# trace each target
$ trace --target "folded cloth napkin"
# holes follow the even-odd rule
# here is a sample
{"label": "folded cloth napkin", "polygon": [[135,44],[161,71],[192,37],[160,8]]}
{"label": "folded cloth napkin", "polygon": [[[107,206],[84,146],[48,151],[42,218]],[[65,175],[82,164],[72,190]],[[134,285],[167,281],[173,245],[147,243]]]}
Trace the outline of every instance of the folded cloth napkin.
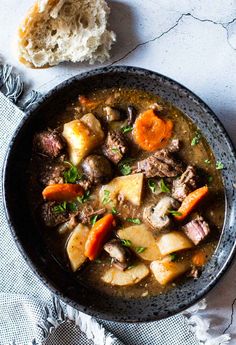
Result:
{"label": "folded cloth napkin", "polygon": [[[123,324],[98,320],[80,312],[52,297],[51,293],[33,273],[21,256],[11,235],[4,213],[2,195],[2,187],[0,187],[0,219],[1,225],[0,250],[0,345],[14,344],[19,345],[33,344],[58,345],[85,345],[89,344],[102,345],[195,345],[203,344],[208,345],[228,344],[231,337],[227,334],[213,339],[208,333],[209,322],[200,317],[199,310],[206,308],[204,300],[196,306],[191,308],[185,313],[157,322],[138,324]],[[6,150],[13,134],[28,109],[36,100],[38,96],[34,91],[24,103],[17,103],[23,91],[23,84],[18,76],[14,75],[10,66],[0,65],[0,87],[3,93],[0,92],[0,114],[1,119],[0,128],[0,169],[2,170]]]}

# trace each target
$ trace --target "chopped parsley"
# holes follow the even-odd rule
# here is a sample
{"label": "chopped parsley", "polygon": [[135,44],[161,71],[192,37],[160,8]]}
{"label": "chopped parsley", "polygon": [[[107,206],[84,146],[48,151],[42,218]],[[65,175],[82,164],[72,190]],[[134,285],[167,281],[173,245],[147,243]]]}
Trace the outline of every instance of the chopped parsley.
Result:
{"label": "chopped parsley", "polygon": [[218,161],[216,163],[216,169],[218,170],[222,170],[224,168],[224,164],[222,162]]}
{"label": "chopped parsley", "polygon": [[154,180],[150,179],[148,181],[148,186],[152,192],[153,193],[155,193],[156,189],[156,182]]}
{"label": "chopped parsley", "polygon": [[208,183],[211,183],[213,181],[213,177],[210,175],[208,176],[207,177]]}
{"label": "chopped parsley", "polygon": [[112,207],[112,211],[111,209],[113,215],[117,214],[118,212],[115,207]]}
{"label": "chopped parsley", "polygon": [[131,247],[132,243],[131,241],[126,239],[122,239],[121,242],[123,246],[127,247]]}
{"label": "chopped parsley", "polygon": [[182,213],[174,210],[170,210],[167,212],[175,216],[182,216]]}
{"label": "chopped parsley", "polygon": [[128,175],[130,174],[132,170],[130,164],[134,159],[132,158],[128,158],[123,160],[118,164],[118,167],[120,171],[122,174],[123,175]]}
{"label": "chopped parsley", "polygon": [[98,216],[99,215],[94,215],[92,216],[91,216],[90,221],[92,225],[92,226],[96,223]]}
{"label": "chopped parsley", "polygon": [[141,222],[139,218],[127,218],[126,221],[136,224],[141,224]]}
{"label": "chopped parsley", "polygon": [[103,262],[99,259],[97,259],[93,261],[97,264],[101,264]]}
{"label": "chopped parsley", "polygon": [[91,194],[89,190],[88,190],[82,195],[84,196],[78,196],[77,198],[78,202],[82,204],[83,203],[87,202],[89,200],[90,196],[90,194]]}
{"label": "chopped parsley", "polygon": [[67,207],[69,211],[74,212],[77,210],[77,205],[74,201],[73,203],[67,203]]}
{"label": "chopped parsley", "polygon": [[114,148],[111,149],[112,151],[116,153],[120,153],[120,150],[119,149],[114,147]]}
{"label": "chopped parsley", "polygon": [[102,204],[106,205],[107,204],[111,201],[110,198],[110,191],[108,190],[104,190],[104,196],[102,200]]}
{"label": "chopped parsley", "polygon": [[171,255],[170,253],[170,259],[173,263],[174,262],[178,260],[178,255],[176,253],[172,253]]}
{"label": "chopped parsley", "polygon": [[143,253],[146,249],[146,247],[136,247],[136,250],[135,248],[136,253],[141,254],[139,253]]}
{"label": "chopped parsley", "polygon": [[170,193],[170,189],[169,188],[165,183],[163,179],[161,179],[160,182],[160,186],[161,192],[166,193]]}
{"label": "chopped parsley", "polygon": [[195,136],[192,140],[191,142],[191,146],[195,146],[195,145],[199,144],[200,140],[201,140],[201,136],[202,137],[200,132],[195,132]]}
{"label": "chopped parsley", "polygon": [[61,213],[65,212],[67,208],[67,204],[65,200],[64,202],[53,207],[53,212],[56,213]]}
{"label": "chopped parsley", "polygon": [[133,126],[128,125],[121,128],[121,129],[123,133],[127,133],[133,130]]}
{"label": "chopped parsley", "polygon": [[70,165],[70,168],[66,171],[65,171],[63,175],[65,184],[66,183],[74,183],[78,180],[82,178],[82,174],[78,171],[77,167],[70,163],[71,162],[66,161],[64,162]]}
{"label": "chopped parsley", "polygon": [[203,163],[209,164],[212,162],[208,159],[207,159],[203,161],[205,162]]}

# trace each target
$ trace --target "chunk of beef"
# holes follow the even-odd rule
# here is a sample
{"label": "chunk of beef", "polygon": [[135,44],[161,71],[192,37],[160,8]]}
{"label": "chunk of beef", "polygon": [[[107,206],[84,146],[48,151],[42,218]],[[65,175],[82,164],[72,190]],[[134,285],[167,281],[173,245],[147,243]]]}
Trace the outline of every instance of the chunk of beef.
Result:
{"label": "chunk of beef", "polygon": [[78,183],[85,191],[90,189],[91,188],[93,183],[92,182],[89,178],[85,177],[82,178],[82,179],[78,181]]}
{"label": "chunk of beef", "polygon": [[61,152],[64,147],[64,142],[59,134],[53,131],[45,131],[35,134],[33,142],[34,150],[38,153],[40,153],[48,156],[54,158],[58,156]]}
{"label": "chunk of beef", "polygon": [[133,167],[132,172],[133,173],[143,172],[147,178],[156,177],[154,176],[163,177],[175,177],[183,172],[183,168],[182,163],[178,162],[172,155],[173,150],[177,150],[177,142],[174,142],[169,148],[163,149],[157,151],[152,155],[147,158],[137,162],[135,166]]}
{"label": "chunk of beef", "polygon": [[104,145],[103,146],[103,152],[106,157],[115,164],[118,164],[121,160],[128,150],[128,146],[124,137],[122,134],[116,131],[109,131]]}
{"label": "chunk of beef", "polygon": [[113,173],[112,169],[111,164],[104,156],[100,155],[90,155],[83,161],[82,166],[83,169],[86,176],[92,183],[97,184],[102,183],[107,181],[112,178]]}
{"label": "chunk of beef", "polygon": [[158,203],[148,207],[144,208],[143,214],[143,218],[146,223],[154,229],[158,230],[162,231],[161,230],[165,229],[171,225],[171,219],[168,213],[169,210],[177,209],[179,207],[179,203],[176,200],[169,196],[163,196],[158,202]]}
{"label": "chunk of beef", "polygon": [[66,169],[66,166],[63,164],[59,164],[49,163],[51,164],[47,164],[43,165],[42,170],[39,174],[39,180],[42,184],[46,186],[47,185],[62,183],[64,182],[63,177],[63,175]]}
{"label": "chunk of beef", "polygon": [[181,176],[181,177],[173,181],[172,192],[172,196],[176,199],[180,201],[183,201],[188,194],[195,189],[196,189],[197,183],[196,171],[194,167],[192,166],[188,166],[184,173]]}
{"label": "chunk of beef", "polygon": [[91,222],[91,217],[97,215],[101,215],[105,213],[106,212],[106,208],[102,208],[97,210],[93,210],[95,209],[90,205],[86,205],[82,208],[81,212],[78,213],[78,216],[80,220],[83,224],[90,224]]}
{"label": "chunk of beef", "polygon": [[173,139],[169,145],[168,147],[168,151],[172,153],[178,152],[180,149],[180,143],[179,139]]}
{"label": "chunk of beef", "polygon": [[55,208],[56,204],[55,202],[47,202],[42,205],[41,212],[41,217],[46,226],[50,227],[54,227],[60,224],[65,222],[70,219],[70,215],[67,211],[63,212],[59,212],[59,213],[54,211],[54,206]]}
{"label": "chunk of beef", "polygon": [[183,228],[183,230],[190,240],[196,245],[197,245],[206,238],[210,231],[210,229],[208,223],[204,221],[204,220],[200,215],[193,220],[186,224]]}
{"label": "chunk of beef", "polygon": [[112,259],[112,264],[122,271],[128,268],[129,264],[130,254],[127,248],[126,248],[122,245],[121,241],[117,239],[113,239],[105,244],[104,246],[104,250],[109,254]]}

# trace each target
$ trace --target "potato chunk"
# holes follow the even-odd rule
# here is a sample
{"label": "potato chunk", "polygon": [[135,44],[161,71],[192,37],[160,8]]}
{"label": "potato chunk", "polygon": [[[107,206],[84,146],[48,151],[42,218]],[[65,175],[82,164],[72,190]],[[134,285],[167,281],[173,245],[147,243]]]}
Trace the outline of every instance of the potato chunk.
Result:
{"label": "potato chunk", "polygon": [[157,241],[157,244],[159,249],[162,256],[164,256],[171,253],[182,250],[185,250],[193,247],[193,243],[189,240],[183,232],[173,231],[172,232],[165,234],[161,235]]}
{"label": "potato chunk", "polygon": [[100,193],[100,201],[104,203],[104,191],[109,191],[109,198],[111,202],[107,203],[106,206],[109,207],[115,206],[117,203],[117,198],[118,196],[122,197],[136,206],[139,206],[141,202],[142,191],[143,187],[143,173],[138,173],[132,175],[124,176],[120,176],[113,179],[109,184],[102,186]]}
{"label": "potato chunk", "polygon": [[130,269],[128,269],[124,271],[122,271],[114,267],[111,267],[101,278],[104,282],[112,285],[123,286],[133,285],[137,283],[143,279],[149,274],[149,270],[146,265],[142,263],[138,263],[138,264]]}
{"label": "potato chunk", "polygon": [[89,233],[89,228],[79,223],[73,231],[67,243],[66,249],[69,260],[73,271],[75,271],[84,263],[87,258],[84,254],[85,244],[86,241]]}
{"label": "potato chunk", "polygon": [[78,165],[82,159],[92,151],[96,147],[101,144],[104,137],[104,134],[99,120],[91,113],[85,115],[79,120],[74,120],[70,122],[64,124],[64,128],[62,134],[66,141],[68,145],[69,154],[70,160],[74,165]]}
{"label": "potato chunk", "polygon": [[[145,225],[141,224],[142,225],[136,225],[125,228],[119,230],[117,234],[118,234],[119,238],[124,239],[131,241],[131,247],[142,259],[151,261],[156,260],[161,258],[161,255],[153,235],[148,229]],[[138,253],[138,248],[144,248],[143,252]]]}
{"label": "potato chunk", "polygon": [[182,261],[178,262],[173,262],[169,260],[165,260],[168,258],[164,258],[163,260],[158,260],[154,261],[150,264],[150,268],[156,279],[161,285],[165,285],[171,282],[184,273],[190,268],[190,264],[186,262]]}

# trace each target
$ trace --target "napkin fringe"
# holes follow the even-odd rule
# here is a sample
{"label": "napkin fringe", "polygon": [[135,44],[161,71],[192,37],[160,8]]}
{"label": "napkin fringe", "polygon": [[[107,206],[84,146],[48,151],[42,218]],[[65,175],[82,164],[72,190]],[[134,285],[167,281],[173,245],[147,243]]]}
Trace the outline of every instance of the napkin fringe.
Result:
{"label": "napkin fringe", "polygon": [[199,342],[199,345],[227,345],[231,339],[231,338],[230,334],[224,334],[217,337],[212,337],[209,332],[210,330],[210,320],[202,317],[201,316],[199,312],[206,309],[207,305],[206,301],[204,298],[203,300],[199,302],[185,311],[183,313],[189,326],[190,326],[190,330],[194,333],[196,338]]}
{"label": "napkin fringe", "polygon": [[[45,310],[43,320],[38,325],[42,330],[45,341],[51,333],[57,329],[62,323],[69,322],[73,322],[85,334],[88,339],[93,341],[95,345],[112,345],[117,343],[122,344],[114,335],[109,332],[92,317],[83,313],[68,305],[64,305],[57,297],[53,296],[52,303],[52,308],[45,307]],[[191,332],[194,334],[200,345],[228,345],[231,338],[230,334],[224,334],[217,337],[212,337],[209,332],[210,330],[210,320],[204,318],[200,315],[201,310],[205,310],[207,306],[206,300],[204,299],[199,302],[182,313],[185,318],[187,323],[190,327]],[[37,345],[36,343],[32,343],[32,345]]]}
{"label": "napkin fringe", "polygon": [[60,325],[66,322],[74,322],[75,326],[78,326],[83,333],[85,333],[86,337],[90,340],[92,340],[95,345],[109,345],[118,344],[117,341],[122,345],[114,335],[109,332],[93,318],[90,316],[78,311],[72,307],[68,305],[62,306],[62,303],[57,297],[53,296],[52,301],[52,309],[46,306],[44,311],[44,315],[42,321],[38,325],[42,331],[45,341],[51,333],[55,331]]}
{"label": "napkin fringe", "polygon": [[30,107],[37,102],[37,101],[42,95],[38,92],[34,91],[34,90],[29,93],[31,94],[26,94],[22,102],[21,100],[24,95],[24,83],[21,78],[20,75],[13,72],[13,67],[8,64],[0,64],[0,89],[3,94],[13,103],[18,106],[21,110],[25,112],[29,111]]}

